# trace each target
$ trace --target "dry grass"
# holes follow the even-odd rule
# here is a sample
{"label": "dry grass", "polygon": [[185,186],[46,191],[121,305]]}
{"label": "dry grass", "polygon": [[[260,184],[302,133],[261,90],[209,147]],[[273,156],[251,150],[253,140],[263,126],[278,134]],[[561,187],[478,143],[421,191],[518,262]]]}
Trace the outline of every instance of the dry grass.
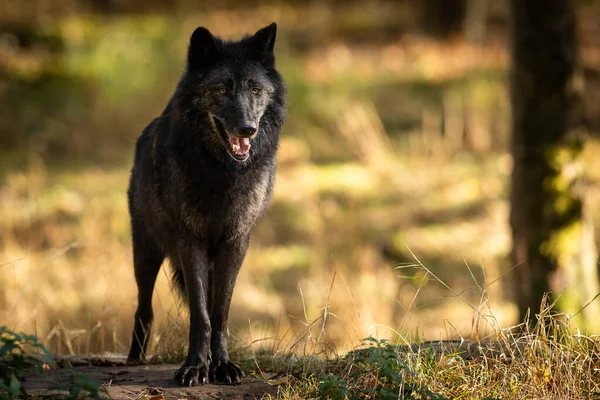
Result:
{"label": "dry grass", "polygon": [[[504,156],[489,158],[479,170],[466,166],[465,161],[475,167],[476,159],[445,163],[444,169],[431,169],[428,160],[404,158],[383,139],[355,143],[357,134],[348,138],[340,137],[340,142],[349,141],[356,150],[355,160],[317,165],[304,157],[305,145],[295,139],[284,139],[275,197],[271,211],[258,226],[234,295],[230,328],[242,341],[280,335],[294,336],[305,328],[306,321],[320,316],[327,291],[332,315],[324,335],[343,350],[353,346],[366,335],[387,335],[385,326],[403,327],[431,338],[445,337],[444,322],[437,317],[441,308],[461,333],[470,328],[460,324],[469,308],[441,297],[438,284],[418,284],[419,274],[405,274],[393,268],[409,257],[406,242],[435,266],[438,274],[459,291],[471,285],[463,257],[471,263],[483,262],[492,277],[499,276],[498,264],[507,248],[506,225],[496,223],[505,219],[506,207],[497,188],[505,180]],[[48,170],[43,163],[33,163],[29,171],[10,174],[3,189],[0,216],[3,265],[0,269],[4,289],[0,295],[0,318],[12,328],[38,334],[53,352],[77,354],[106,351],[127,352],[136,300],[125,193],[128,166],[108,170],[91,168],[74,171]],[[160,275],[154,300],[157,333],[173,320],[185,318],[171,292],[166,270]],[[500,291],[492,297],[505,313]],[[366,112],[359,129],[370,130]],[[453,240],[447,240],[445,231],[456,229]],[[422,294],[417,302],[410,302],[417,290]],[[385,135],[378,127],[371,135]],[[438,299],[437,304],[430,304],[428,299]],[[402,318],[410,310],[410,319]]]}
{"label": "dry grass", "polygon": [[[408,330],[387,328],[392,334],[384,338],[367,337],[362,340],[362,344],[348,352],[341,351],[327,336],[327,328],[338,317],[331,313],[331,295],[336,279],[335,275],[330,282],[325,303],[318,318],[311,319],[305,314],[303,322],[304,329],[293,335],[283,335],[253,340],[245,346],[234,340],[232,354],[246,371],[279,387],[279,398],[291,400],[302,399],[562,399],[600,398],[600,339],[596,336],[586,336],[571,324],[572,316],[555,312],[545,297],[538,310],[533,310],[531,316],[521,324],[507,328],[500,327],[489,301],[490,288],[498,281],[479,284],[474,277],[474,290],[479,294],[480,302],[474,305],[465,300],[462,293],[454,291],[415,256],[415,263],[404,267],[420,270],[423,276],[437,282],[444,287],[451,298],[471,309],[471,334],[467,337],[460,336],[453,326],[448,327],[447,337],[458,336],[455,340],[425,341]],[[186,339],[183,335],[174,341],[185,343]],[[413,301],[417,301],[418,291]]]}
{"label": "dry grass", "polygon": [[[267,349],[245,354],[246,368],[263,377],[266,371],[279,372],[270,382],[279,384],[280,398],[292,400],[299,399],[520,399],[584,399],[600,398],[600,339],[596,336],[585,336],[572,326],[568,315],[554,312],[553,306],[544,299],[538,312],[534,313],[522,324],[508,328],[500,328],[486,300],[487,289],[480,286],[482,302],[473,313],[474,340],[467,339],[420,342],[407,332],[398,331],[387,339],[365,338],[361,346],[342,357],[329,347],[325,339],[314,338],[310,327],[326,325],[327,314],[307,325],[307,331],[291,347],[278,351]],[[484,337],[479,338],[479,329],[482,319],[495,328]],[[299,343],[304,343],[300,353],[293,353]],[[418,265],[426,274],[430,273],[424,265]],[[452,293],[459,299],[460,294]]]}
{"label": "dry grass", "polygon": [[[600,377],[598,372],[599,340],[581,335],[570,327],[563,315],[552,313],[550,308],[545,308],[537,317],[537,322],[533,328],[528,328],[524,325],[501,330],[479,343],[473,343],[473,349],[484,349],[476,356],[471,356],[463,350],[449,351],[440,354],[435,350],[444,347],[442,342],[432,347],[432,343],[409,347],[395,344],[403,341],[401,336],[389,342],[373,341],[366,342],[367,350],[356,352],[342,359],[323,361],[311,361],[307,372],[294,374],[289,384],[281,387],[283,399],[324,398],[340,399],[366,398],[489,399],[587,399],[600,397]],[[307,360],[299,359],[295,362],[307,364]]]}

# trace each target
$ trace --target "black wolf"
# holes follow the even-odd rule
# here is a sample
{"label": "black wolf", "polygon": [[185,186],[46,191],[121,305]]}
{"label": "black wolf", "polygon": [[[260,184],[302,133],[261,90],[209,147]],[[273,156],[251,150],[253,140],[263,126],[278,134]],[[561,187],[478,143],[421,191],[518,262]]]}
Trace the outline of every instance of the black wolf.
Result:
{"label": "black wolf", "polygon": [[229,358],[226,340],[228,314],[235,281],[247,250],[251,231],[268,204],[272,193],[280,131],[286,116],[286,91],[282,78],[275,68],[274,46],[277,26],[272,24],[238,41],[224,41],[214,36],[204,27],[197,28],[191,36],[186,69],[170,101],[161,115],[147,126],[138,140],[128,193],[132,232],[135,276],[138,288],[138,300],[132,344],[128,358],[132,363],[144,357],[153,315],[151,301],[156,278],[164,258],[168,257],[173,268],[173,280],[189,304],[190,316],[189,350],[187,359],[175,375],[176,382],[190,386],[207,382],[235,383],[240,381],[243,372]]}

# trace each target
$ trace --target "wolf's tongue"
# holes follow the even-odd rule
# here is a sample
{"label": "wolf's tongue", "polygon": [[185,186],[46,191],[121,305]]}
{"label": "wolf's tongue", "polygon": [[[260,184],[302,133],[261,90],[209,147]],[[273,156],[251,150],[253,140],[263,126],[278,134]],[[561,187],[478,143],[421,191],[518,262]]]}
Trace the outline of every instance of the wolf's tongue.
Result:
{"label": "wolf's tongue", "polygon": [[245,154],[246,154],[249,152],[250,146],[250,142],[248,138],[241,138],[240,140],[239,138],[240,149],[240,153]]}
{"label": "wolf's tongue", "polygon": [[250,143],[249,139],[245,138],[238,138],[233,136],[229,136],[229,142],[234,153],[240,155],[246,155],[249,151],[250,147]]}

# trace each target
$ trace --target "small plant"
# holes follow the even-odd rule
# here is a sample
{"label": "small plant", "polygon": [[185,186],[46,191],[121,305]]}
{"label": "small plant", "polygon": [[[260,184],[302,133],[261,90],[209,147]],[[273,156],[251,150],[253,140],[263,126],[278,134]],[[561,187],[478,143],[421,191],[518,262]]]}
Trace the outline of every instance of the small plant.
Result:
{"label": "small plant", "polygon": [[358,354],[356,361],[362,368],[361,374],[368,376],[371,384],[361,391],[366,395],[371,394],[375,397],[382,399],[398,399],[401,393],[412,392],[411,379],[411,372],[405,364],[398,358],[397,347],[386,340],[379,340],[372,338],[367,338],[362,341],[371,344],[366,350]]}
{"label": "small plant", "polygon": [[[5,400],[21,398],[26,398],[27,394],[22,383],[26,371],[34,368],[37,374],[41,376],[45,374],[45,370],[54,364],[53,357],[36,336],[13,332],[4,326],[0,326],[0,400]],[[74,372],[69,383],[65,385],[59,385],[48,389],[63,390],[68,392],[67,399],[76,400],[83,394],[87,398],[98,400],[107,398],[106,389],[97,381],[80,372]]]}
{"label": "small plant", "polygon": [[85,394],[85,398],[97,400],[102,400],[107,398],[107,393],[106,388],[102,387],[98,381],[81,372],[74,372],[71,376],[69,383],[55,386],[51,389],[67,391],[68,393],[67,400],[77,400],[81,394]]}
{"label": "small plant", "polygon": [[[36,336],[13,332],[4,326],[0,326],[0,400],[18,398],[26,396],[25,390],[21,383],[23,379],[23,373],[28,369],[35,368],[38,374],[43,374],[45,366],[53,363],[52,356],[45,347],[41,344]],[[36,357],[28,354],[27,349],[38,353]]]}
{"label": "small plant", "polygon": [[348,358],[349,368],[345,374],[330,374],[320,378],[317,390],[311,394],[321,399],[379,399],[388,400],[421,398],[426,399],[441,400],[446,398],[437,395],[428,389],[418,385],[413,372],[399,355],[398,346],[386,340],[379,340],[371,337],[363,340],[363,343],[367,343],[368,347],[352,353]]}
{"label": "small plant", "polygon": [[347,383],[341,380],[333,374],[330,374],[325,377],[321,378],[319,383],[317,392],[320,399],[343,400],[348,398],[353,393],[348,387]]}

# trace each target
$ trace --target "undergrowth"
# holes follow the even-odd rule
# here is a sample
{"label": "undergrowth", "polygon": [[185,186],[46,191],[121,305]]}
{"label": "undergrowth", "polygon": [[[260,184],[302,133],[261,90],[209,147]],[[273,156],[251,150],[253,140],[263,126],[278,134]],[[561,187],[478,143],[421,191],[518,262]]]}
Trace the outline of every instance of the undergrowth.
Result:
{"label": "undergrowth", "polygon": [[[51,368],[55,364],[51,354],[35,335],[13,332],[4,326],[0,326],[0,400],[20,399],[29,397],[22,383],[26,372],[32,369],[39,375],[45,375],[47,369]],[[68,383],[50,387],[49,390],[59,390],[67,393],[66,398],[72,400],[87,398],[98,400],[107,399],[106,389],[97,381],[80,372],[73,372]]]}
{"label": "undergrowth", "polygon": [[[480,305],[469,305],[473,310],[472,333],[469,338],[459,336],[457,340],[423,341],[400,330],[389,330],[396,333],[386,339],[371,337],[363,339],[360,346],[344,355],[340,354],[321,334],[329,320],[335,317],[327,303],[318,318],[304,321],[307,330],[286,343],[280,337],[255,339],[247,347],[237,340],[230,344],[232,359],[240,365],[246,373],[279,386],[279,398],[286,400],[311,399],[353,400],[364,399],[486,399],[600,399],[600,338],[583,334],[574,326],[572,316],[555,311],[556,298],[551,302],[549,297],[544,298],[537,313],[532,313],[521,325],[501,329],[489,305],[488,290],[490,284],[476,285],[481,293]],[[159,341],[157,350],[169,350],[164,358],[174,360],[168,356],[184,354],[187,328],[180,318],[173,318],[177,328],[169,327],[167,331],[179,333],[178,337],[163,335],[170,347]],[[440,280],[421,263],[417,263],[416,268],[424,269],[428,277]],[[446,286],[458,300],[466,302],[460,293]],[[492,328],[483,338],[482,324]]]}
{"label": "undergrowth", "polygon": [[[29,369],[34,368],[38,374],[43,374],[45,366],[53,363],[51,355],[35,336],[12,332],[4,326],[0,326],[0,400],[24,397],[26,396],[25,390],[21,383],[23,380],[23,373]],[[39,353],[39,357],[30,356],[26,351],[27,347]]]}
{"label": "undergrowth", "polygon": [[[284,399],[349,399],[487,399],[600,399],[600,341],[595,337],[587,337],[571,327],[568,315],[554,312],[552,306],[543,302],[541,311],[533,318],[516,327],[502,329],[479,341],[464,339],[406,345],[401,336],[391,340],[366,338],[361,347],[340,358],[313,360],[319,356],[288,357],[286,381],[280,388],[280,397]],[[262,359],[256,357],[257,367]]]}

